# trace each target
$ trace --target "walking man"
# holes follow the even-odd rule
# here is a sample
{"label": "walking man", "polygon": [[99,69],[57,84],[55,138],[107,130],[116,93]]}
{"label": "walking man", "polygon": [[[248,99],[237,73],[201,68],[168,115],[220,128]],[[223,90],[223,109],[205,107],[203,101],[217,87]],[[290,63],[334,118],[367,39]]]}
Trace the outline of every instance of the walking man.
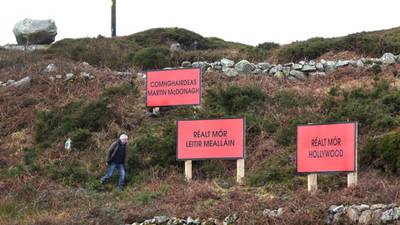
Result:
{"label": "walking man", "polygon": [[108,169],[107,174],[103,177],[101,179],[101,183],[103,184],[107,182],[112,176],[114,172],[114,171],[117,167],[119,173],[118,186],[119,190],[122,191],[124,190],[125,172],[125,167],[127,159],[127,154],[128,150],[127,145],[128,141],[128,137],[126,134],[122,134],[119,138],[118,140],[111,144],[111,145],[108,150],[107,155],[107,159]]}

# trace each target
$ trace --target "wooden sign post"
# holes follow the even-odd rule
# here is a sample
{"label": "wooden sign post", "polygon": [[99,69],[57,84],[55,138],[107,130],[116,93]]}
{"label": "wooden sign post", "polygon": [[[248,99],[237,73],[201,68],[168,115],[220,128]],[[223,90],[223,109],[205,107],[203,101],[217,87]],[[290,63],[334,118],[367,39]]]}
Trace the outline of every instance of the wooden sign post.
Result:
{"label": "wooden sign post", "polygon": [[185,177],[186,181],[190,182],[192,179],[192,160],[185,160]]}
{"label": "wooden sign post", "polygon": [[243,159],[238,159],[237,162],[237,183],[241,185],[244,183],[245,169],[245,160]]}
{"label": "wooden sign post", "polygon": [[308,174],[307,178],[308,182],[308,192],[313,193],[314,193],[318,190],[317,179],[317,174]]}

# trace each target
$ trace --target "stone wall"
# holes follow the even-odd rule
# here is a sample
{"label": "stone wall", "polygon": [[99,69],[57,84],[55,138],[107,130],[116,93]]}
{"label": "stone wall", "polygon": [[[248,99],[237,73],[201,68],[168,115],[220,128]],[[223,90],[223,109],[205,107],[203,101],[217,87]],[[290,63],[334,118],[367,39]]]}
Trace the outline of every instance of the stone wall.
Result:
{"label": "stone wall", "polygon": [[356,68],[369,68],[375,65],[380,65],[385,66],[400,63],[400,55],[395,55],[391,53],[386,53],[380,58],[343,59],[334,61],[328,61],[323,59],[319,61],[310,60],[310,61],[291,62],[284,64],[271,64],[267,62],[259,63],[252,63],[246,60],[242,60],[236,63],[233,61],[225,58],[216,62],[192,62],[185,61],[182,63],[182,67],[187,68],[189,67],[200,68],[204,71],[221,71],[229,77],[236,76],[240,74],[259,75],[273,76],[281,79],[285,78],[293,80],[303,80],[312,77],[320,77],[326,76],[339,68],[347,67]]}

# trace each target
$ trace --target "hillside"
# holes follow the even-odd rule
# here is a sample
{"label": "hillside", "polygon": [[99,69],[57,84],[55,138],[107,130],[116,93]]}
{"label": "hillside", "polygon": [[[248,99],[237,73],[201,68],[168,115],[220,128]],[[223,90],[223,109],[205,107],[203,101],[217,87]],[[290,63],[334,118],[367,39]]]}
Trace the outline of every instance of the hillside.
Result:
{"label": "hillside", "polygon": [[[0,81],[18,80],[28,76],[32,79],[27,85],[0,87],[0,192],[0,224],[130,224],[162,215],[173,217],[213,218],[223,221],[225,217],[237,214],[237,224],[324,224],[330,205],[375,204],[399,204],[399,152],[400,92],[399,63],[385,64],[370,62],[363,67],[340,67],[325,76],[295,80],[283,79],[268,75],[240,74],[231,78],[216,70],[205,71],[203,75],[203,103],[201,107],[175,107],[153,117],[148,117],[145,105],[145,82],[142,69],[180,66],[183,61],[218,61],[226,57],[237,61],[245,58],[255,62],[269,61],[286,62],[323,57],[335,59],[350,56],[380,57],[384,52],[400,53],[400,29],[358,34],[329,39],[313,39],[284,46],[267,43],[255,47],[227,42],[217,38],[206,38],[181,28],[150,30],[124,37],[114,38],[68,39],[57,42],[47,50],[28,53],[0,49]],[[296,128],[297,124],[334,122],[337,121],[359,121],[359,186],[346,189],[346,176],[342,174],[326,174],[318,177],[319,192],[314,195],[307,194],[307,176],[296,174]],[[238,117],[246,117],[247,152],[245,185],[240,186],[235,183],[235,162],[224,160],[195,161],[193,165],[193,182],[184,182],[183,162],[176,162],[176,119]],[[129,152],[131,156],[127,168],[127,185],[124,193],[115,189],[116,177],[104,187],[99,181],[106,171],[105,149],[124,131],[130,136]],[[284,212],[280,217],[263,216],[263,210],[283,208]],[[64,150],[64,143],[67,138],[72,138],[73,150]],[[180,43],[182,49],[172,53],[169,48],[175,43]],[[156,64],[146,64],[148,59],[155,60]]]}

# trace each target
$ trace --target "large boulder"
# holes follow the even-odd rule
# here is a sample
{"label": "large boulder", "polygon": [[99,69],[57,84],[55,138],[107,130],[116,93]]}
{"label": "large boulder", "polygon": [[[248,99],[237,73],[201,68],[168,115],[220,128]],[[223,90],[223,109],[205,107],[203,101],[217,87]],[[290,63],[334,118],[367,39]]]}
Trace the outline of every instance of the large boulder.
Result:
{"label": "large boulder", "polygon": [[234,77],[238,75],[239,74],[238,71],[237,71],[233,68],[224,67],[223,70],[224,73],[229,77]]}
{"label": "large boulder", "polygon": [[235,63],[233,63],[235,62],[231,60],[226,58],[222,58],[224,59],[220,59],[222,60],[220,61],[223,67],[233,67]]}
{"label": "large boulder", "polygon": [[50,44],[54,41],[57,34],[57,28],[55,22],[52,20],[39,20],[25,19],[15,24],[13,31],[16,38],[18,44],[21,45],[44,44]]}
{"label": "large boulder", "polygon": [[17,88],[22,87],[26,87],[30,85],[31,83],[31,79],[32,81],[31,77],[27,76],[29,77],[26,77],[20,80],[14,82],[10,84],[10,87],[13,87]]}
{"label": "large boulder", "polygon": [[392,64],[396,63],[396,58],[394,54],[390,53],[384,53],[382,57],[381,58],[382,63],[385,64]]}
{"label": "large boulder", "polygon": [[256,66],[248,61],[246,60],[242,60],[235,65],[235,69],[240,73],[250,74],[252,71],[256,69]]}

